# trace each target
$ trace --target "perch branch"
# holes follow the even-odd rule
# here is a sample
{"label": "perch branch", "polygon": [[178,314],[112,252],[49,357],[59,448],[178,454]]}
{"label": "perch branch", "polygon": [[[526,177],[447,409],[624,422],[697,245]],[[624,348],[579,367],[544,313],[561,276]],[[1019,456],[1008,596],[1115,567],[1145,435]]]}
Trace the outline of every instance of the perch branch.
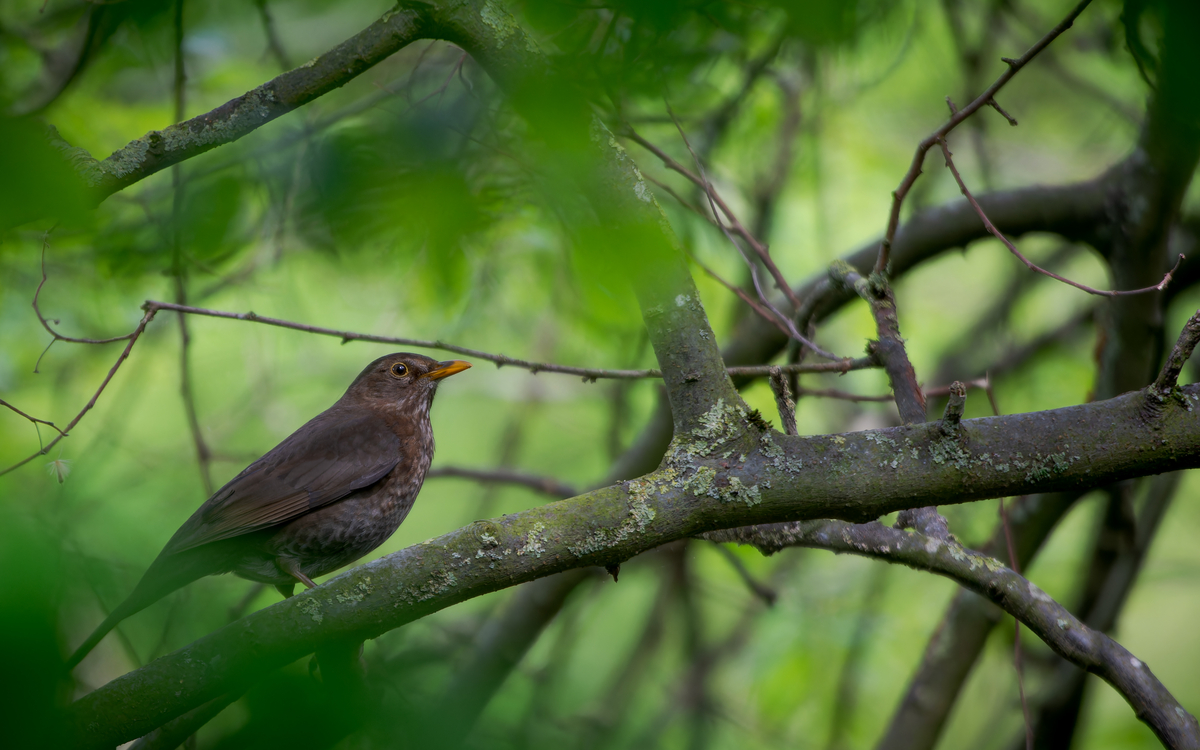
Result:
{"label": "perch branch", "polygon": [[[249,615],[80,699],[68,710],[81,748],[110,746],[135,738],[225,691],[251,675],[289,663],[329,641],[371,638],[448,606],[489,592],[573,568],[614,564],[669,542],[728,527],[833,518],[862,522],[904,508],[1106,484],[1132,477],[1200,466],[1200,437],[1194,412],[1171,400],[1148,423],[1141,413],[1144,390],[1102,401],[1045,412],[963,420],[952,444],[935,422],[835,436],[793,437],[763,432],[738,405],[716,406],[709,416],[707,432],[685,433],[659,471],[574,498],[485,521],[361,566],[323,585]],[[1200,385],[1179,388],[1182,399],[1200,401]],[[745,461],[720,458],[728,451],[734,458],[744,451]],[[880,473],[880,463],[896,467]]]}

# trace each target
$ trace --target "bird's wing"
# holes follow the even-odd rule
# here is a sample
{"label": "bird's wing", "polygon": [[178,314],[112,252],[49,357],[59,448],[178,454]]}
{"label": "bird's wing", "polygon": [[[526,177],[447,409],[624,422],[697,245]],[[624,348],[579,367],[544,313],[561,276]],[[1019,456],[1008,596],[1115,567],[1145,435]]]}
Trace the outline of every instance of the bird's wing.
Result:
{"label": "bird's wing", "polygon": [[382,419],[369,412],[340,409],[336,406],[311,421],[238,475],[208,499],[169,541],[164,552],[180,552],[200,545],[282,524],[346,496],[383,478],[402,460],[401,441]]}

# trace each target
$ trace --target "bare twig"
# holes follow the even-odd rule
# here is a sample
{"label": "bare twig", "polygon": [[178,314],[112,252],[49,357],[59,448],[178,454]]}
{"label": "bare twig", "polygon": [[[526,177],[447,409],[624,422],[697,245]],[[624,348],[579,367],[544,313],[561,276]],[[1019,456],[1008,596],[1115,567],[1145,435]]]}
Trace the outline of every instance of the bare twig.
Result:
{"label": "bare twig", "polygon": [[[667,168],[680,174],[704,191],[709,201],[714,204],[713,213],[716,223],[724,229],[738,235],[761,257],[770,257],[766,247],[744,227],[738,218],[703,174],[702,167],[698,166],[700,174],[695,173],[677,162],[664,151],[643,137],[626,124],[620,132],[658,157]],[[780,289],[794,306],[799,306],[799,301],[776,267],[773,272]],[[729,223],[729,227],[724,227],[719,215],[723,213]],[[764,260],[764,264],[769,263],[768,269],[775,265],[772,261]],[[679,127],[678,122],[672,112],[672,121]],[[719,214],[716,210],[717,206],[721,209]],[[683,139],[687,145],[686,135]]]}
{"label": "bare twig", "polygon": [[868,574],[867,590],[860,605],[853,633],[846,650],[846,657],[839,676],[834,705],[830,718],[830,733],[826,750],[842,750],[851,747],[848,738],[859,695],[864,669],[870,663],[867,658],[874,641],[873,637],[880,623],[881,602],[887,590],[889,565],[877,565]]}
{"label": "bare twig", "polygon": [[[190,337],[186,317],[180,313],[177,317],[180,331],[180,392],[196,452],[203,487],[207,495],[212,495],[214,488],[210,469],[212,454],[203,436],[199,422],[190,370]],[[173,250],[173,284],[177,304],[186,304],[187,298],[182,242],[180,237],[185,186],[181,162],[171,166],[172,180],[172,206],[171,239]],[[175,58],[174,92],[175,118],[176,123],[183,121],[185,113],[185,92],[186,75],[183,44],[184,37],[183,14],[184,0],[175,0],[174,26]],[[260,4],[260,10],[266,15],[265,6]]]}
{"label": "bare twig", "polygon": [[[812,352],[827,359],[840,359],[837,355],[829,353],[801,334],[790,316],[776,308],[763,288],[759,278],[757,265],[748,257],[727,226],[721,219],[716,207],[720,197],[704,173],[703,166],[687,138],[685,133],[668,104],[667,108],[685,145],[692,156],[699,172],[700,185],[704,191],[714,220],[718,227],[736,250],[747,266],[760,304],[751,306],[759,315],[764,315],[763,307],[770,311],[769,319],[776,323],[792,338],[809,347]],[[766,247],[760,243],[743,227],[738,233],[755,251],[759,258],[772,274],[778,287],[790,301],[794,312],[800,308],[800,301],[775,264]],[[740,222],[724,202],[720,202],[723,212],[736,228],[741,226]],[[748,295],[730,286],[744,300],[749,302]]]}
{"label": "bare twig", "polygon": [[[844,374],[851,371],[866,369],[873,369],[881,367],[879,360],[873,354],[865,357],[840,359],[839,361],[811,364],[798,363],[777,365],[782,371],[789,374],[810,373],[833,373]],[[726,367],[726,372],[732,377],[759,377],[768,376],[773,365],[754,365],[750,366],[736,366]],[[816,392],[807,395],[821,395]],[[823,391],[822,393],[830,393],[833,391]]]}
{"label": "bare twig", "polygon": [[[41,280],[36,289],[32,302],[32,306],[38,319],[42,325],[53,337],[52,343],[62,341],[73,343],[96,344],[106,344],[129,339],[139,333],[138,331],[125,335],[104,339],[94,339],[71,337],[63,335],[50,326],[50,321],[41,312],[39,306],[39,296],[47,280],[45,265],[45,258],[50,235],[54,227],[44,233],[41,257]],[[56,325],[61,322],[57,319],[51,321]]]}
{"label": "bare twig", "polygon": [[60,429],[52,422],[40,419],[32,416],[17,408],[4,400],[0,399],[0,405],[7,408],[35,424],[43,424],[48,426],[58,432],[61,436],[65,437],[66,433]]}
{"label": "bare twig", "polygon": [[1018,121],[1015,118],[1002,108],[994,98],[989,98],[986,103],[998,112],[1009,122],[1010,126],[1014,127],[1018,125]]}
{"label": "bare twig", "polygon": [[[133,332],[125,336],[115,338],[107,341],[127,340],[128,343],[90,400],[83,408],[60,433],[57,437],[34,454],[0,471],[0,476],[8,473],[31,461],[39,456],[44,455],[68,434],[95,405],[99,397],[112,379],[122,364],[128,357],[135,343],[154,316],[156,311],[152,309],[147,311]],[[67,340],[72,340],[65,337],[58,337]]]}
{"label": "bare twig", "polygon": [[873,395],[856,394],[836,389],[821,389],[798,387],[795,392],[797,396],[803,396],[841,400],[859,403],[888,403],[894,401],[894,396],[889,394]]}
{"label": "bare twig", "polygon": [[1135,295],[1164,290],[1185,258],[1181,253],[1175,265],[1158,284],[1135,290],[1117,290],[1109,291],[1099,290],[1064,277],[1039,267],[1026,258],[1005,235],[994,226],[965,184],[952,159],[952,155],[945,140],[940,138],[938,142],[945,157],[946,166],[950,170],[962,192],[983,222],[988,231],[1005,244],[1012,254],[1031,270],[1044,275],[1091,294],[1108,297]]}
{"label": "bare twig", "polygon": [[255,0],[268,46],[268,50],[283,70],[290,70],[293,66],[282,45],[272,16],[265,0]]}
{"label": "bare twig", "polygon": [[[338,338],[344,342],[361,341],[402,345],[447,351],[492,362],[499,367],[510,366],[526,369],[534,373],[549,372],[579,376],[590,382],[600,379],[635,379],[658,378],[662,376],[659,369],[617,370],[578,367],[529,361],[460,346],[440,341],[373,335],[308,325],[260,315],[253,313],[235,313],[151,300],[142,305],[148,311],[167,310],[189,314],[252,322]],[[834,362],[806,365],[780,365],[786,372],[841,372],[878,367],[878,362],[871,357],[853,359],[847,358]],[[756,365],[725,368],[731,376],[768,376],[772,365]]]}
{"label": "bare twig", "polygon": [[768,606],[773,606],[778,598],[778,592],[769,586],[758,581],[750,572],[737,554],[723,544],[714,542],[714,546],[735,571],[750,591]]}
{"label": "bare twig", "polygon": [[526,487],[558,499],[573,497],[579,493],[575,487],[556,479],[505,468],[481,469],[453,466],[430,468],[425,478],[461,478],[487,484],[513,484]]}
{"label": "bare twig", "polygon": [[1191,356],[1200,339],[1200,309],[1186,323],[1178,339],[1153,385],[1153,389],[1158,395],[1163,396],[1170,393],[1176,386],[1180,372]]}
{"label": "bare twig", "polygon": [[1038,41],[1020,59],[1001,58],[1009,65],[993,84],[971,103],[954,113],[947,122],[919,143],[911,165],[899,186],[893,193],[893,199],[886,232],[882,241],[874,269],[875,273],[886,273],[891,249],[899,224],[901,207],[905,198],[922,171],[922,167],[926,153],[950,132],[980,108],[989,103],[1003,86],[1023,67],[1056,38],[1072,26],[1075,19],[1090,4],[1091,0],[1081,0],[1060,23]]}
{"label": "bare twig", "polygon": [[792,337],[788,327],[779,316],[773,315],[771,311],[763,306],[760,301],[753,298],[739,286],[728,281],[689,253],[688,258],[712,278],[737,296],[760,316],[777,327],[785,336]]}
{"label": "bare twig", "polygon": [[[1028,702],[1025,689],[1023,661],[1020,637],[1020,620],[1014,617],[1014,644],[1013,658],[1017,679],[1019,697],[1025,726],[1026,750],[1033,750],[1034,744],[1034,734]],[[1013,536],[1004,498],[1000,498],[998,507],[1004,534],[1006,546],[1010,567],[1014,573],[1020,575],[1018,560]]]}

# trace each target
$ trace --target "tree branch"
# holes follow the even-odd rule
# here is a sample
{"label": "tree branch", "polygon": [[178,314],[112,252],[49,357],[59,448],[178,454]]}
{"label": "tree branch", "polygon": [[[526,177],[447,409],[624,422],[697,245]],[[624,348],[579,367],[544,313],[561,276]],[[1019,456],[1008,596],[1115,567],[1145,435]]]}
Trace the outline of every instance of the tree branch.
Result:
{"label": "tree branch", "polygon": [[1162,292],[1168,285],[1184,260],[1184,256],[1180,254],[1174,267],[1164,275],[1161,281],[1154,285],[1138,289],[1104,291],[1077,282],[1037,266],[1025,257],[1005,235],[996,228],[970,192],[953,161],[948,145],[944,139],[939,139],[938,143],[945,157],[945,165],[951,172],[962,193],[976,212],[989,232],[1003,243],[1015,257],[1031,270],[1093,295],[1109,297],[1144,294],[1157,291]]}
{"label": "tree branch", "polygon": [[59,145],[71,160],[98,202],[112,194],[177,163],[233,141],[345,84],[400,49],[423,36],[425,16],[414,8],[397,6],[362,31],[326,53],[206,113],[159,131],[153,131],[129,143],[102,161],[97,160],[83,150],[63,143]]}
{"label": "tree branch", "polygon": [[40,456],[45,455],[69,433],[96,404],[100,396],[122,364],[128,357],[134,345],[154,316],[154,311],[147,311],[132,333],[112,340],[127,340],[127,344],[89,401],[56,437],[34,454],[0,471],[0,477],[22,466]]}
{"label": "tree branch", "polygon": [[578,493],[574,487],[550,477],[541,476],[506,468],[480,469],[453,466],[431,468],[426,475],[426,479],[447,477],[468,479],[487,484],[494,483],[519,485],[559,499],[570,498]]}
{"label": "tree branch", "polygon": [[1023,67],[1055,39],[1072,26],[1075,19],[1090,4],[1091,0],[1081,0],[1060,23],[1044,36],[1018,59],[1002,58],[1008,67],[993,84],[968,105],[953,113],[947,122],[919,143],[911,165],[897,190],[893,192],[893,199],[886,232],[880,245],[873,271],[881,274],[887,272],[893,243],[899,224],[901,207],[905,198],[921,172],[926,153],[950,132],[980,108],[988,104],[1005,84]]}
{"label": "tree branch", "polygon": [[[937,423],[820,437],[791,437],[759,431],[740,407],[717,404],[697,430],[679,436],[662,468],[650,475],[549,505],[475,524],[352,570],[322,586],[255,613],[113,682],[75,702],[69,711],[80,747],[104,747],[133,739],[229,689],[247,676],[281,666],[331,641],[371,638],[465,599],[569,569],[617,563],[667,542],[719,529],[755,524],[827,518],[863,521],[898,509],[1108,483],[1124,478],[1200,466],[1200,435],[1195,414],[1173,400],[1148,424],[1140,411],[1146,392],[1134,392],[1115,399],[1046,412],[961,421],[956,440],[946,437]],[[1180,388],[1182,398],[1200,402],[1200,385]]]}
{"label": "tree branch", "polygon": [[[543,372],[577,375],[587,382],[594,382],[599,379],[646,379],[663,377],[661,369],[619,370],[578,367],[551,363],[535,362],[460,346],[437,340],[427,340],[359,333],[310,325],[259,315],[253,312],[236,313],[182,305],[174,303],[149,300],[143,306],[144,310],[167,310],[188,314],[245,321],[338,338],[344,342],[355,341],[394,344],[447,351],[493,362],[497,367],[510,366],[526,369],[535,374]],[[877,367],[877,363],[870,357],[815,364],[778,365],[785,372],[807,373],[822,372],[846,372]],[[729,374],[742,377],[768,375],[772,365],[726,367]],[[120,337],[111,341],[120,340],[128,337]]]}
{"label": "tree branch", "polygon": [[890,528],[876,522],[857,525],[839,521],[812,521],[736,529],[704,535],[707,539],[751,544],[767,554],[789,546],[813,547],[881,559],[946,576],[979,595],[984,596],[1029,627],[1060,656],[1097,675],[1114,687],[1167,747],[1174,748],[1200,748],[1200,723],[1178,703],[1145,664],[1103,633],[1090,628],[1030,582],[992,558],[962,547],[956,542]]}

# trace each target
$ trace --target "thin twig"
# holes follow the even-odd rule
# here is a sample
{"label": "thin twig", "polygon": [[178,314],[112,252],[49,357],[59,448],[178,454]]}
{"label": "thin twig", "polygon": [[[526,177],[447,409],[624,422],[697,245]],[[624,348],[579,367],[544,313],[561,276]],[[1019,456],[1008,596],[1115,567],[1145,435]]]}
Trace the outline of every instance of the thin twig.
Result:
{"label": "thin twig", "polygon": [[[468,348],[440,341],[373,335],[308,325],[259,315],[255,313],[235,313],[150,300],[143,305],[143,309],[149,311],[166,310],[190,314],[252,322],[338,338],[344,342],[361,341],[409,346],[447,351],[492,362],[498,367],[511,366],[529,370],[534,373],[548,372],[580,376],[589,383],[599,379],[639,379],[662,378],[661,371],[657,369],[621,370],[576,367],[549,363],[534,362]],[[844,372],[879,367],[877,361],[871,357],[844,358],[834,362],[803,365],[779,365],[786,372]],[[729,375],[755,377],[769,375],[771,365],[726,367]]]}
{"label": "thin twig", "polygon": [[272,16],[265,0],[255,0],[266,39],[269,53],[274,57],[283,70],[290,70],[293,66],[281,42]]}
{"label": "thin twig", "polygon": [[[59,340],[73,343],[96,344],[106,344],[126,340],[136,335],[133,333],[105,339],[94,339],[70,337],[61,334],[50,326],[50,321],[41,312],[39,306],[39,299],[40,293],[47,280],[45,264],[45,258],[50,234],[56,227],[52,227],[44,233],[41,257],[41,280],[36,288],[32,303],[35,313],[43,327],[54,337],[52,343]],[[53,323],[59,324],[60,320],[54,318]]]}
{"label": "thin twig", "polygon": [[480,469],[452,466],[429,469],[425,478],[441,478],[445,477],[467,479],[486,484],[513,484],[526,487],[558,499],[570,498],[579,494],[578,490],[573,486],[550,477],[546,477],[506,468]]}
{"label": "thin twig", "polygon": [[[661,160],[665,167],[680,174],[704,191],[708,200],[714,204],[713,213],[719,226],[723,226],[715,207],[719,207],[731,225],[722,228],[726,231],[731,231],[739,236],[761,257],[765,255],[769,258],[769,251],[741,223],[736,214],[732,211],[703,174],[702,166],[699,175],[680,164],[661,149],[643,137],[626,124],[622,129],[621,133],[648,150]],[[780,274],[776,279],[781,291],[786,295],[795,308],[801,303]],[[678,121],[672,112],[672,121],[680,128]],[[689,143],[684,135],[684,143]]]}
{"label": "thin twig", "polygon": [[[125,336],[115,338],[110,341],[128,340],[128,343],[90,400],[83,408],[60,433],[60,435],[32,455],[0,471],[0,476],[4,475],[45,454],[67,435],[95,405],[99,397],[112,379],[122,364],[128,357],[134,345],[148,324],[154,317],[156,310],[150,308],[145,314],[133,332]],[[72,340],[65,337],[59,337],[65,340]]]}
{"label": "thin twig", "polygon": [[689,259],[715,280],[738,297],[749,306],[761,317],[774,325],[786,336],[790,338],[791,334],[787,326],[782,322],[780,318],[772,314],[770,310],[763,307],[759,301],[753,298],[742,288],[725,279],[690,253],[688,253]]}
{"label": "thin twig", "polygon": [[894,401],[894,396],[889,394],[875,395],[868,395],[856,394],[836,389],[818,389],[798,387],[795,392],[796,396],[804,396],[856,402],[872,402],[885,403]]}
{"label": "thin twig", "polygon": [[673,198],[685,208],[699,216],[705,220],[715,225],[710,216],[701,209],[690,202],[679,194],[676,190],[666,183],[647,174],[643,174],[644,178],[651,183],[661,189]]}
{"label": "thin twig", "polygon": [[[180,390],[191,435],[195,448],[203,487],[207,495],[212,496],[214,489],[210,468],[211,452],[203,437],[199,421],[190,371],[190,337],[186,316],[179,314],[178,319],[180,335]],[[184,265],[181,232],[185,186],[182,163],[171,166],[172,180],[172,213],[170,229],[173,253],[172,274],[176,300],[177,304],[186,304],[186,270]],[[184,39],[183,10],[184,0],[175,0],[174,29],[174,50],[175,64],[174,87],[175,123],[182,122],[185,116],[186,74],[183,43]],[[260,4],[260,11],[267,16],[265,5]]]}
{"label": "thin twig", "polygon": [[1191,357],[1200,339],[1200,310],[1196,311],[1186,323],[1172,350],[1152,387],[1159,395],[1165,395],[1176,387],[1179,375],[1183,367]]}
{"label": "thin twig", "polygon": [[982,107],[986,105],[1013,76],[1056,38],[1072,26],[1075,19],[1090,4],[1091,0],[1081,0],[1060,23],[1038,41],[1020,59],[1001,58],[1009,65],[993,84],[971,103],[954,113],[947,122],[919,143],[911,165],[899,186],[894,192],[887,228],[874,269],[874,273],[886,273],[891,248],[899,225],[902,203],[921,172],[926,153],[952,130]]}
{"label": "thin twig", "polygon": [[[761,306],[752,306],[762,316],[762,307],[768,309],[772,315],[765,317],[778,321],[790,337],[809,347],[814,353],[827,359],[839,359],[839,357],[821,348],[800,333],[792,318],[775,307],[762,287],[756,264],[748,257],[727,226],[721,219],[716,206],[720,199],[714,187],[704,173],[703,166],[668,103],[667,108],[685,145],[692,156],[700,175],[700,185],[704,191],[716,224],[749,268],[751,278]],[[757,241],[749,232],[743,228],[738,232],[753,249],[775,278],[777,287],[788,297],[794,312],[800,308],[800,301],[769,255],[767,248]],[[720,202],[722,210],[736,228],[742,225],[724,202]],[[747,296],[739,292],[738,297],[748,301]]]}
{"label": "thin twig", "polygon": [[750,591],[768,606],[773,606],[778,598],[778,592],[755,579],[737,554],[725,545],[718,542],[713,542],[714,546],[735,571]]}
{"label": "thin twig", "polygon": [[991,234],[1004,243],[1011,253],[1030,269],[1034,271],[1091,294],[1108,297],[1137,295],[1162,290],[1169,284],[1185,257],[1181,253],[1173,269],[1167,272],[1158,284],[1135,290],[1120,290],[1106,291],[1093,288],[1039,267],[1026,258],[1002,232],[996,228],[969,190],[954,163],[948,145],[944,139],[939,139],[938,142],[945,158],[946,167],[949,168],[961,191]]}
{"label": "thin twig", "polygon": [[794,312],[800,305],[799,299],[770,256],[769,248],[748,231],[724,201],[720,201],[715,187],[705,174],[703,164],[690,143],[682,126],[676,118],[669,104],[666,105],[667,110],[693,160],[701,180],[701,187],[710,202],[710,208],[719,225],[723,224],[714,206],[718,201],[722,211],[728,219],[737,234],[747,242],[774,278],[777,288],[788,298]]}
{"label": "thin twig", "polygon": [[1009,122],[1010,126],[1016,127],[1018,125],[1018,121],[998,104],[998,103],[994,98],[990,98],[986,103],[998,112]]}
{"label": "thin twig", "polygon": [[4,400],[0,399],[0,405],[9,409],[33,423],[46,425],[57,431],[61,436],[65,437],[66,433],[60,429],[52,422],[37,418],[30,415],[17,408]]}

